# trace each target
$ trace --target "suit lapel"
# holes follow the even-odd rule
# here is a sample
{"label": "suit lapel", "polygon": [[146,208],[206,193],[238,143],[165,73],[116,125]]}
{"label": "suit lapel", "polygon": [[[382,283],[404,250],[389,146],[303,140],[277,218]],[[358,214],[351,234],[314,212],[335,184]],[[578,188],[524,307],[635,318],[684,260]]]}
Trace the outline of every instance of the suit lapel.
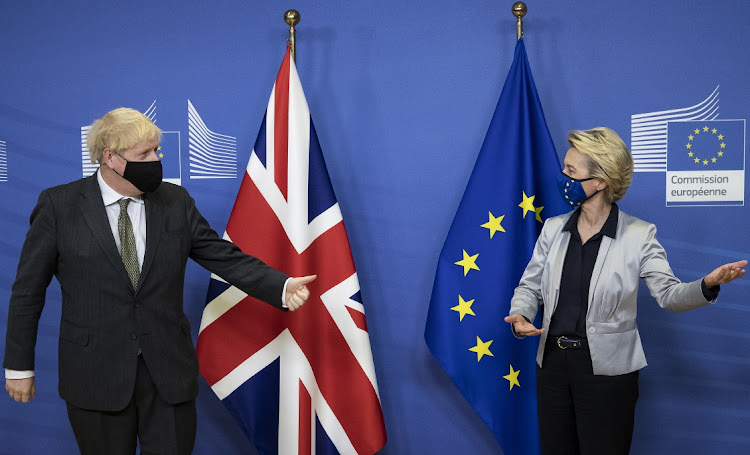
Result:
{"label": "suit lapel", "polygon": [[128,276],[115,242],[103,202],[97,179],[97,174],[95,173],[88,178],[84,187],[80,194],[79,206],[82,216],[92,233],[92,236],[104,251],[106,256],[115,268],[119,270],[123,278],[129,281]]}
{"label": "suit lapel", "polygon": [[613,241],[613,239],[603,234],[601,241],[595,264],[592,273],[588,296],[588,308],[590,309],[592,301],[594,300],[597,289],[597,285],[601,276],[603,266]]}
{"label": "suit lapel", "polygon": [[164,217],[163,216],[163,205],[155,193],[143,194],[146,212],[146,247],[143,265],[140,276],[138,289],[147,274],[155,256],[163,228]]}
{"label": "suit lapel", "polygon": [[570,232],[564,230],[561,234],[560,242],[555,244],[556,250],[553,248],[550,252],[554,258],[551,264],[554,264],[552,272],[551,282],[555,291],[550,307],[550,315],[554,313],[557,305],[557,300],[561,283],[561,279],[565,258],[570,240]]}

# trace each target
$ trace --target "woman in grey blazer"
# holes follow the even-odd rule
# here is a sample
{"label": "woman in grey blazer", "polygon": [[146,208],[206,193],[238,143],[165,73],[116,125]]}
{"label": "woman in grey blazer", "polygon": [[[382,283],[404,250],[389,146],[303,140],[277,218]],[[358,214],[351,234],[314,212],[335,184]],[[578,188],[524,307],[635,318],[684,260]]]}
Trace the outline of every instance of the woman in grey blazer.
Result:
{"label": "woman in grey blazer", "polygon": [[[541,336],[537,357],[537,394],[542,453],[547,454],[628,454],[631,444],[635,405],[638,395],[638,370],[647,365],[636,324],[638,286],[641,277],[660,306],[678,312],[714,303],[718,294],[719,286],[744,275],[745,260],[723,265],[699,280],[683,283],[673,275],[663,248],[656,239],[656,226],[620,211],[616,202],[623,197],[632,180],[633,162],[627,146],[615,132],[607,128],[595,128],[587,131],[572,130],[567,137],[570,145],[559,181],[560,188],[574,211],[547,220],[538,239],[531,259],[512,298],[510,314],[506,319],[517,337]],[[543,303],[542,328],[537,329],[531,322]]]}

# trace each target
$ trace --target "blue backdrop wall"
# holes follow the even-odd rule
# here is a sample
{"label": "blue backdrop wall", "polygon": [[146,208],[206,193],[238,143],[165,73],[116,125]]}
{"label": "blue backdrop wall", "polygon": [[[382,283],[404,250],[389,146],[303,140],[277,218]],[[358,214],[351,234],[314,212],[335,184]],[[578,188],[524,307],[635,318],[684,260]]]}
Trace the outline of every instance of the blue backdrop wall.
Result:
{"label": "blue backdrop wall", "polygon": [[[80,129],[116,106],[150,109],[182,158],[173,170],[216,230],[223,232],[283,54],[288,31],[281,14],[290,7],[300,10],[297,65],[347,227],[362,289],[388,437],[383,453],[499,453],[499,446],[425,348],[423,332],[438,255],[476,158],[512,58],[516,32],[509,1],[299,1],[283,5],[269,1],[96,1],[60,2],[4,2],[0,9],[0,254],[0,303],[8,300],[29,215],[41,189],[80,178],[84,172]],[[722,263],[750,256],[744,173],[733,204],[668,206],[664,158],[674,145],[637,143],[639,115],[691,107],[708,99],[714,119],[746,119],[750,113],[749,55],[743,48],[750,40],[750,3],[738,1],[673,0],[624,2],[529,0],[525,27],[527,51],[551,133],[561,157],[565,154],[567,130],[605,125],[615,129],[634,150],[650,150],[657,165],[643,159],[621,209],[655,223],[676,275],[693,281]],[[750,338],[750,278],[723,287],[718,305],[676,315],[660,309],[645,289],[641,290],[639,325],[650,366],[643,370],[632,453],[750,453],[750,359],[746,347]],[[41,320],[37,348],[37,399],[24,406],[0,397],[0,454],[77,453],[62,401],[57,395],[57,347],[60,289],[53,281]],[[199,423],[195,454],[256,453],[204,381],[198,401]],[[198,179],[190,166],[190,127],[199,125],[198,116],[208,129],[235,143],[238,171],[231,178]],[[184,307],[197,335],[209,274],[193,263],[189,264]],[[744,169],[744,122],[732,143]],[[4,349],[7,303],[0,304],[0,350]]]}

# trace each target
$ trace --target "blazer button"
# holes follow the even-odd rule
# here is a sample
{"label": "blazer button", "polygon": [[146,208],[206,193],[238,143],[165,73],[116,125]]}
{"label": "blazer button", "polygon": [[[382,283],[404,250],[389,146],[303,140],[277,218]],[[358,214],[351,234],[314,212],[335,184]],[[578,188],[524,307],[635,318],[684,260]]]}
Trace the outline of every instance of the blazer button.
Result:
{"label": "blazer button", "polygon": [[595,333],[596,331],[595,326],[594,328],[593,326],[589,328],[589,332],[591,333]]}
{"label": "blazer button", "polygon": [[131,338],[132,340],[136,340],[137,339],[137,335],[135,333],[131,333]]}

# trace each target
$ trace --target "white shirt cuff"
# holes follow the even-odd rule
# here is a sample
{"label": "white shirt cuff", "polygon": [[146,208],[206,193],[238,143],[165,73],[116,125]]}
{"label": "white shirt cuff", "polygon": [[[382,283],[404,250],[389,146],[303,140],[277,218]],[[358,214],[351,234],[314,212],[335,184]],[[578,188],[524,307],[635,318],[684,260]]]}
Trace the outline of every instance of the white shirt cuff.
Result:
{"label": "white shirt cuff", "polygon": [[288,308],[285,303],[285,298],[287,287],[288,284],[291,279],[291,277],[286,280],[282,290],[281,300],[281,304],[282,308]]}
{"label": "white shirt cuff", "polygon": [[23,379],[33,377],[35,376],[34,370],[22,370],[24,371],[5,369],[5,379]]}

